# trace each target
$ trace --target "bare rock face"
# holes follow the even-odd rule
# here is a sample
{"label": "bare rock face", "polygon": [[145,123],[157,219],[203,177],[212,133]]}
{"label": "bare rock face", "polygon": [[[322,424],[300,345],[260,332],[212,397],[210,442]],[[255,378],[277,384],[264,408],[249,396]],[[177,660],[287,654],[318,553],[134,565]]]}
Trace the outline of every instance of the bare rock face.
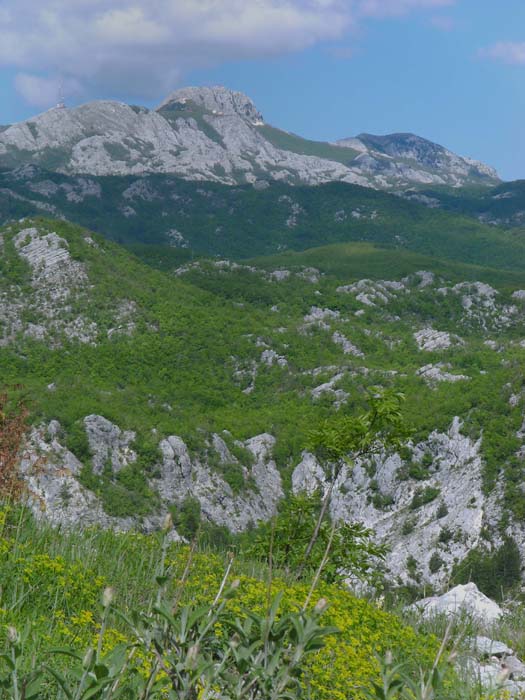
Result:
{"label": "bare rock face", "polygon": [[177,90],[166,98],[159,106],[159,111],[172,104],[185,105],[190,101],[212,114],[220,116],[237,116],[252,121],[256,126],[264,123],[263,116],[257,109],[251,99],[242,93],[229,90],[223,87],[189,87]]}
{"label": "bare rock face", "polygon": [[352,355],[356,357],[364,357],[364,353],[362,351],[340,332],[335,332],[332,336],[332,341],[338,345],[340,345],[344,353]]}
{"label": "bare rock face", "polygon": [[[424,441],[406,446],[410,454],[376,454],[367,459],[357,459],[353,467],[344,466],[337,478],[330,502],[330,511],[333,519],[361,523],[374,531],[377,540],[390,545],[385,565],[398,584],[414,583],[445,587],[455,563],[464,559],[470,550],[483,545],[483,531],[497,525],[501,518],[498,492],[485,496],[482,487],[480,441],[462,434],[460,419],[455,419],[447,432],[434,431]],[[158,493],[159,510],[146,518],[114,518],[105,513],[101,500],[81,483],[82,463],[64,446],[60,424],[53,420],[49,425],[32,429],[22,455],[20,468],[27,487],[27,500],[36,516],[66,526],[98,524],[119,529],[137,528],[148,531],[160,527],[165,514],[174,507],[181,506],[189,498],[197,500],[205,520],[238,532],[271,518],[284,494],[280,474],[273,457],[275,438],[265,432],[240,443],[227,434],[212,434],[199,452],[192,452],[181,437],[173,435],[161,440],[159,446],[161,456],[148,485]],[[101,416],[89,415],[83,421],[91,455],[90,459],[94,472],[108,477],[136,461],[137,456],[133,449],[134,433],[120,428]],[[325,492],[329,484],[325,471],[312,454],[304,451],[292,475],[292,492]],[[525,540],[524,532],[509,532],[521,546]],[[497,534],[492,542],[498,546]]]}
{"label": "bare rock face", "polygon": [[[262,179],[311,184],[340,181],[381,188],[389,188],[419,184],[447,184],[457,186],[471,182],[493,184],[499,181],[496,172],[480,163],[460,157],[441,147],[412,135],[393,135],[380,143],[381,137],[362,136],[332,144],[314,144],[266,125],[260,112],[247,95],[220,87],[188,87],[172,93],[154,111],[113,101],[94,101],[73,109],[52,109],[27,121],[12,125],[0,132],[0,167],[7,169],[36,163],[45,167],[51,158],[55,168],[63,173],[102,175],[142,174],[147,172],[170,173],[192,180],[211,180],[227,184],[250,183],[257,185]],[[89,195],[89,186],[81,191],[67,193],[72,202]],[[299,213],[292,208],[287,225],[296,226]],[[318,151],[323,156],[305,155],[309,150]],[[290,144],[288,150],[280,145],[288,140]]]}
{"label": "bare rock face", "polygon": [[457,338],[449,333],[435,330],[431,328],[426,328],[414,333],[414,338],[420,350],[430,352],[449,349]]}
{"label": "bare rock face", "polygon": [[26,484],[27,493],[26,498],[36,518],[44,518],[55,525],[86,527],[92,525],[97,525],[119,529],[128,529],[134,524],[132,519],[118,519],[109,517],[104,511],[101,503],[93,493],[79,483],[78,478],[82,468],[80,461],[60,443],[58,433],[60,427],[54,420],[49,428],[33,428],[21,457],[20,470]]}
{"label": "bare rock face", "polygon": [[359,158],[365,168],[371,173],[381,176],[386,180],[395,180],[411,179],[413,183],[428,184],[446,184],[459,187],[466,179],[475,178],[489,182],[497,178],[497,173],[493,168],[473,159],[459,156],[439,145],[411,133],[396,133],[383,136],[368,134],[361,134],[355,138],[342,139],[337,142],[338,145],[354,148],[360,152]]}
{"label": "bare rock face", "polygon": [[446,370],[451,369],[451,365],[443,363],[437,363],[436,365],[430,364],[424,366],[416,371],[416,375],[422,377],[423,379],[429,386],[433,387],[443,382],[450,382],[467,381],[471,378],[466,375],[452,373]]}
{"label": "bare rock face", "polygon": [[[215,434],[211,437],[207,453],[200,456],[191,455],[183,440],[177,436],[171,436],[161,441],[159,447],[163,458],[159,466],[160,477],[151,480],[150,484],[159,494],[161,505],[158,512],[144,519],[111,517],[106,514],[100,500],[78,480],[84,465],[60,442],[61,428],[57,421],[52,421],[47,427],[33,428],[21,457],[20,471],[26,485],[28,503],[37,517],[43,517],[52,523],[68,526],[86,526],[95,524],[120,529],[138,528],[147,531],[160,527],[168,508],[181,503],[189,497],[199,500],[203,517],[211,522],[228,527],[233,532],[239,532],[258,522],[270,519],[275,513],[278,502],[284,496],[280,475],[272,456],[275,440],[270,434],[261,434],[237,444],[251,457],[247,464],[242,464],[232,453],[222,436]],[[91,454],[91,463],[95,474],[101,474],[108,466],[114,474],[137,459],[131,446],[135,435],[132,431],[124,431],[103,417],[91,414],[83,420]],[[234,489],[227,480],[227,471],[234,469],[243,482]],[[213,458],[215,468],[209,465]]]}
{"label": "bare rock face", "polygon": [[[359,521],[374,531],[378,540],[390,545],[386,560],[387,569],[403,584],[416,580],[436,586],[444,585],[455,562],[463,560],[470,550],[480,544],[482,529],[493,517],[498,508],[495,496],[487,499],[482,490],[482,465],[480,453],[481,441],[475,441],[461,433],[461,421],[456,418],[447,432],[433,431],[424,442],[409,446],[411,456],[408,461],[397,453],[376,455],[367,460],[357,460],[353,467],[343,467],[335,485],[330,506],[333,518],[349,522]],[[323,491],[329,486],[323,469],[312,455],[305,452],[293,473],[292,484],[294,492],[304,491],[311,493],[317,488]]]}
{"label": "bare rock face", "polygon": [[[83,343],[93,343],[97,337],[98,329],[96,323],[79,314],[71,318],[70,310],[73,302],[85,297],[88,280],[84,265],[71,257],[67,241],[53,232],[45,232],[33,226],[18,232],[13,239],[14,246],[21,259],[28,263],[31,273],[32,295],[23,294],[19,288],[13,287],[0,292],[0,310],[6,321],[0,343],[5,345],[12,341],[16,334],[21,332],[27,336],[48,341],[52,346],[57,337],[63,334],[68,338]],[[36,320],[24,324],[22,317],[22,311],[31,311]]]}
{"label": "bare rock face", "polygon": [[[78,343],[95,345],[99,338],[100,331],[93,308],[91,287],[86,265],[73,257],[67,240],[45,226],[30,225],[20,230],[8,228],[0,239],[0,256],[5,252],[6,239],[9,235],[13,247],[21,261],[27,264],[29,272],[29,283],[25,289],[19,284],[0,281],[0,346],[14,343],[18,334],[43,341],[52,348],[60,347],[64,337]],[[110,299],[109,313],[115,325],[107,331],[108,336],[119,334],[131,335],[135,328],[134,318],[137,304],[127,299],[116,300]],[[99,248],[98,244],[88,235],[84,235],[82,243],[88,248]]]}
{"label": "bare rock face", "polygon": [[225,469],[230,465],[243,468],[245,480],[253,482],[253,486],[237,494],[222,476],[209,468],[204,459],[191,456],[185,442],[179,436],[171,436],[159,443],[163,458],[160,468],[161,477],[153,483],[165,503],[182,503],[187,496],[199,500],[203,516],[210,521],[227,527],[234,532],[242,531],[250,525],[270,518],[275,513],[277,504],[283,495],[280,475],[271,454],[276,439],[266,433],[247,440],[243,446],[253,455],[253,463],[249,468],[239,464],[238,460],[231,454],[223,440],[217,435],[213,436],[213,444]]}
{"label": "bare rock face", "polygon": [[101,474],[107,464],[115,474],[129,464],[136,461],[137,456],[131,446],[136,436],[133,431],[123,431],[104,417],[96,415],[89,415],[84,420],[84,424],[91,454],[94,474]]}

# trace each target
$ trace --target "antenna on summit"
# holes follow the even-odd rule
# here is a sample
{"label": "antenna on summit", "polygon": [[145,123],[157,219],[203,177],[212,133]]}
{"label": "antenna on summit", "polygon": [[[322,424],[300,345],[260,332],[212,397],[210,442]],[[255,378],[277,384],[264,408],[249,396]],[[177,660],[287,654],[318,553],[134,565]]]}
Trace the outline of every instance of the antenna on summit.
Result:
{"label": "antenna on summit", "polygon": [[64,95],[64,81],[62,80],[61,79],[58,91],[56,108],[59,109],[65,109],[66,107]]}

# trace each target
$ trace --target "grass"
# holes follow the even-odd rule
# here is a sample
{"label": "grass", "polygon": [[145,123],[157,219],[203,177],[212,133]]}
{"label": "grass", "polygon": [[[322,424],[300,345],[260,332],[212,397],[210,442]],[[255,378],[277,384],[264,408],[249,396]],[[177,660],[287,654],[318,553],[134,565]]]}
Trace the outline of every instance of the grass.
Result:
{"label": "grass", "polygon": [[480,280],[501,288],[516,289],[525,284],[525,273],[475,265],[429,256],[406,250],[393,251],[370,243],[360,243],[356,242],[317,247],[303,251],[291,251],[269,256],[254,258],[246,262],[270,270],[283,268],[294,269],[305,267],[314,267],[327,274],[350,283],[364,278],[379,279],[399,279],[422,270],[431,270],[434,274],[444,276],[454,282],[469,280]]}
{"label": "grass", "polygon": [[335,146],[326,142],[322,142],[305,139],[295,134],[281,130],[270,125],[265,124],[257,127],[257,130],[273,145],[277,148],[295,153],[301,155],[315,156],[319,158],[336,161],[348,166],[359,153],[353,148]]}
{"label": "grass", "polygon": [[[26,510],[4,505],[0,509],[0,535],[2,590],[0,614],[0,646],[11,649],[14,628],[20,635],[20,661],[16,663],[20,674],[27,673],[29,664],[36,668],[44,658],[49,666],[54,658],[48,651],[59,646],[85,658],[85,650],[99,640],[98,664],[107,663],[112,652],[128,642],[138,644],[140,662],[151,658],[151,651],[144,637],[134,642],[135,628],[156,621],[152,601],[165,601],[173,610],[174,600],[196,612],[199,605],[208,609],[219,588],[225,571],[228,586],[237,576],[240,596],[225,598],[225,617],[221,618],[221,625],[231,625],[236,617],[242,620],[247,613],[264,616],[268,597],[283,592],[281,617],[295,612],[305,601],[311,585],[282,581],[275,572],[269,589],[269,568],[233,559],[228,555],[207,550],[190,553],[188,547],[169,543],[162,533],[148,536],[131,533],[122,534],[94,530],[64,532],[34,521]],[[353,686],[354,700],[365,700],[365,688],[378,673],[378,666],[370,654],[370,644],[380,651],[391,648],[413,669],[416,664],[430,664],[438,644],[432,636],[418,635],[393,615],[385,613],[333,585],[321,584],[313,596],[310,610],[321,597],[331,604],[322,621],[324,625],[338,627],[339,635],[327,637],[303,668],[301,683],[311,684],[320,700],[343,700],[349,684]],[[120,614],[112,614],[106,602],[102,628],[98,598],[109,585]],[[71,660],[61,667],[66,681],[73,680],[74,664]],[[62,698],[46,684],[38,698]],[[158,644],[163,643],[168,629],[162,628],[155,634]],[[165,646],[166,664],[172,652],[171,646]],[[189,556],[192,564],[185,575]],[[200,647],[205,654],[206,646],[203,640]],[[135,620],[130,629],[127,619]],[[3,670],[0,656],[0,679]],[[6,698],[17,698],[7,692]]]}

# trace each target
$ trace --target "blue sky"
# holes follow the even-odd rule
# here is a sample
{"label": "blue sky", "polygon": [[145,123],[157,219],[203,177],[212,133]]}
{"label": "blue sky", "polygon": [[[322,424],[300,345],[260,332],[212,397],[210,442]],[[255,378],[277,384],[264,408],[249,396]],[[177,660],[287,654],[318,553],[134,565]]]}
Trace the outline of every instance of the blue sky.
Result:
{"label": "blue sky", "polygon": [[[314,139],[331,140],[364,132],[379,133],[411,131],[494,166],[505,179],[525,177],[525,4],[524,0],[269,0],[195,0],[97,0],[98,16],[88,13],[84,0],[4,0],[0,13],[0,123],[8,123],[28,117],[52,104],[59,80],[63,80],[70,105],[98,97],[122,99],[154,106],[171,88],[189,84],[223,84],[250,94],[269,123]],[[47,5],[57,14],[51,22],[48,14],[36,25],[34,37],[24,32],[23,18]],[[47,33],[50,41],[38,42]],[[84,43],[89,40],[89,57]]]}

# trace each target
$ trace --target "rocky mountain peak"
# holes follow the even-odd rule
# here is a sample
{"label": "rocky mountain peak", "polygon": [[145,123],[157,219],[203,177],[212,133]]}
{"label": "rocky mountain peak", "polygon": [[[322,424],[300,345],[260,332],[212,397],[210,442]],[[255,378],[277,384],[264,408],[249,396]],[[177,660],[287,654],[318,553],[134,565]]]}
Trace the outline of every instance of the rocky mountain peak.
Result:
{"label": "rocky mountain peak", "polygon": [[172,93],[159,105],[158,112],[178,104],[182,108],[189,103],[196,105],[212,115],[219,116],[237,116],[248,120],[257,125],[263,124],[263,116],[257,109],[252,100],[242,92],[237,92],[221,86],[211,87],[189,87],[180,89]]}
{"label": "rocky mountain peak", "polygon": [[262,114],[247,95],[220,86],[182,88],[169,95],[155,111],[112,101],[94,101],[72,109],[54,109],[0,131],[0,170],[13,170],[20,166],[33,164],[52,171],[76,175],[137,175],[147,173],[171,173],[190,180],[208,180],[230,185],[252,183],[259,179],[284,181],[293,184],[316,185],[333,181],[340,181],[383,189],[397,189],[423,185],[445,185],[457,187],[469,184],[495,184],[499,181],[494,170],[478,162],[458,156],[443,147],[411,134],[393,134],[389,136],[374,136],[367,134],[331,144],[309,140],[264,123]]}
{"label": "rocky mountain peak", "polygon": [[446,148],[438,144],[414,134],[409,132],[378,135],[366,133],[360,133],[357,137],[344,139],[336,143],[341,146],[350,146],[373,157],[383,157],[407,160],[427,170],[442,173],[448,172],[452,177],[456,176],[460,180],[472,177],[484,180],[498,181],[498,175],[495,169],[471,158],[459,156]]}

